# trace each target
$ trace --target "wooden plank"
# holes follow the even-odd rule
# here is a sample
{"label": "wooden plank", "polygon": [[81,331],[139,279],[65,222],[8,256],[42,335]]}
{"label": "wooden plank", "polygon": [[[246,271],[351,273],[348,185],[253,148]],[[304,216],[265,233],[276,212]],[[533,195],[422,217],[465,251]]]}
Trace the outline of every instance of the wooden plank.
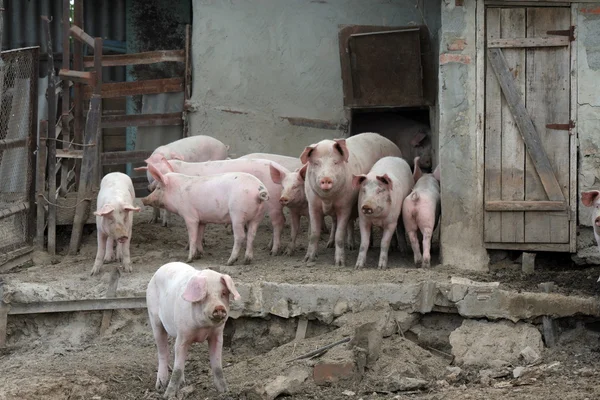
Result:
{"label": "wooden plank", "polygon": [[[570,43],[571,72],[570,93],[570,114],[571,120],[575,122],[574,126],[570,131],[569,151],[570,157],[570,164],[569,201],[572,216],[577,216],[578,197],[577,178],[578,141],[577,122],[578,92],[578,68],[577,63],[578,39]],[[569,230],[570,252],[577,253],[577,218],[573,217],[569,223]],[[577,26],[578,11],[576,3],[571,6],[571,26]]]}
{"label": "wooden plank", "polygon": [[[525,187],[524,173],[525,167],[525,146],[508,105],[505,97],[500,94],[502,111],[502,192],[501,199],[505,201],[524,201]],[[525,8],[507,8],[500,10],[501,35],[503,38],[520,37],[525,36],[526,31]],[[502,225],[501,242],[524,242],[524,212],[510,212],[501,213]],[[505,49],[503,53],[514,80],[518,94],[521,98],[525,90],[525,49]]]}
{"label": "wooden plank", "polygon": [[68,300],[46,302],[24,303],[12,303],[8,315],[21,315],[51,313],[74,312],[99,311],[122,309],[141,309],[146,308],[146,297],[127,297],[125,298],[106,298],[90,299]]}
{"label": "wooden plank", "polygon": [[[486,22],[486,10],[484,0],[476,0],[476,82],[476,143],[477,187],[484,190],[477,190],[477,202],[483,210],[483,206],[485,199],[485,98],[485,84],[486,80],[485,63]],[[484,212],[482,224],[476,224],[482,231],[482,237],[485,237],[485,223],[486,213]],[[349,126],[347,132],[352,132]]]}
{"label": "wooden plank", "polygon": [[[567,204],[563,202],[551,201],[489,201],[485,203],[485,210],[493,212],[503,211],[503,214],[510,214],[505,211],[567,211]],[[514,213],[518,215],[523,213]],[[521,227],[523,227],[522,222],[521,220]]]}
{"label": "wooden plank", "polygon": [[177,113],[153,114],[125,115],[112,115],[108,116],[102,115],[101,128],[115,128],[135,126],[168,126],[183,125],[182,112],[175,112]]}
{"label": "wooden plank", "polygon": [[535,263],[536,253],[524,252],[523,252],[521,257],[522,263],[522,272],[526,275],[532,275],[535,271]]}
{"label": "wooden plank", "polygon": [[138,162],[144,161],[146,159],[152,154],[152,150],[140,150],[136,151],[129,151],[105,152],[101,154],[101,161],[102,165],[115,165]]}
{"label": "wooden plank", "polygon": [[[484,196],[485,202],[501,200],[502,188],[502,123],[501,90],[498,81],[489,66],[486,72],[485,101],[485,159]],[[501,213],[492,213],[486,212],[484,216],[484,242],[501,242],[502,218]],[[487,9],[486,31],[488,40],[500,37],[500,9]]]}
{"label": "wooden plank", "polygon": [[0,151],[15,148],[23,147],[27,146],[28,142],[28,139],[24,138],[20,139],[6,139],[0,140]]}
{"label": "wooden plank", "polygon": [[484,246],[486,249],[505,250],[535,251],[554,252],[569,252],[569,244],[553,243],[485,243]]}
{"label": "wooden plank", "polygon": [[4,295],[4,284],[0,280],[0,348],[5,348],[6,346],[7,326],[8,314],[10,310],[10,306],[3,301]]}
{"label": "wooden plank", "polygon": [[46,141],[48,129],[48,121],[45,120],[40,121],[39,136],[39,144],[36,163],[36,187],[37,195],[36,199],[37,205],[37,210],[36,221],[37,223],[35,245],[37,250],[44,250],[46,221],[45,208],[46,202],[43,197],[46,193],[46,183],[47,151],[47,146]]}
{"label": "wooden plank", "polygon": [[59,158],[75,159],[79,159],[83,158],[83,150],[77,150],[67,149],[65,150],[61,149],[57,149],[56,152],[56,157]]}
{"label": "wooden plank", "polygon": [[91,47],[93,50],[94,48],[94,38],[92,37],[81,29],[80,27],[75,25],[71,25],[70,30],[71,35],[75,38]]}
{"label": "wooden plank", "polygon": [[[149,94],[180,92],[184,89],[183,78],[167,78],[163,79],[158,79],[138,81],[113,83],[103,84],[101,91],[102,98],[110,98]],[[84,89],[85,99],[90,98],[91,90],[88,86]]]}
{"label": "wooden plank", "polygon": [[[560,36],[550,36],[546,37],[535,37],[527,38],[523,37],[505,38],[489,40],[487,43],[487,48],[517,48],[540,47],[568,46],[570,42],[568,37]],[[524,12],[525,9],[521,8],[517,9],[507,9],[507,11],[517,12]]]}
{"label": "wooden plank", "polygon": [[488,49],[488,58],[493,69],[499,81],[503,93],[527,147],[528,153],[531,157],[536,170],[540,178],[547,195],[550,200],[559,201],[565,201],[564,195],[553,172],[552,166],[549,159],[542,146],[539,136],[523,102],[519,95],[512,76],[507,66],[506,61],[500,49]]}
{"label": "wooden plank", "polygon": [[[567,123],[570,119],[570,63],[568,47],[551,47],[553,48],[527,49],[527,88],[525,96],[527,110],[538,136],[540,150],[547,155],[551,173],[556,180],[562,199],[549,197],[550,200],[559,200],[568,201],[570,156],[569,151],[569,136],[566,132],[562,133],[554,132],[546,128],[546,123]],[[525,217],[525,241],[529,243],[569,243],[569,216],[564,213],[547,214],[527,213]],[[550,30],[568,30],[570,26],[570,10],[566,8],[527,8],[527,36],[538,36]],[[541,174],[533,159],[529,159],[526,168],[526,200],[546,200],[547,187],[545,193],[540,183]]]}
{"label": "wooden plank", "polygon": [[[184,62],[185,60],[184,50],[159,50],[157,51],[153,51],[129,54],[107,55],[103,55],[102,60],[102,66],[107,67],[148,64],[163,62]],[[84,59],[84,67],[88,68],[94,66],[93,56],[86,56]]]}
{"label": "wooden plank", "polygon": [[64,80],[68,80],[79,83],[83,83],[89,85],[93,85],[96,80],[96,75],[94,71],[78,71],[72,70],[60,69],[59,73],[59,77]]}
{"label": "wooden plank", "polygon": [[0,211],[0,219],[4,219],[16,214],[22,213],[30,209],[30,206],[29,202],[22,202],[20,203],[14,204],[11,206],[6,208],[2,208]]}
{"label": "wooden plank", "polygon": [[305,339],[309,321],[305,318],[299,318],[296,333],[295,339],[296,341]]}

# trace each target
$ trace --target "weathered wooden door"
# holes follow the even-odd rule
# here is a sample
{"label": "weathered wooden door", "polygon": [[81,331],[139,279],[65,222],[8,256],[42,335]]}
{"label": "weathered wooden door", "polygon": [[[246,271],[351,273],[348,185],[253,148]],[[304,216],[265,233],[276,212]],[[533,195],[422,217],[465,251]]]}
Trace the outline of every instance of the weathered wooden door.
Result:
{"label": "weathered wooden door", "polygon": [[572,137],[575,133],[570,103],[571,97],[571,45],[573,34],[571,27],[571,9],[563,7],[519,7],[515,8],[487,8],[486,13],[485,147],[485,197],[484,239],[487,248],[551,251],[574,251],[575,238],[572,205],[575,201],[575,143]]}

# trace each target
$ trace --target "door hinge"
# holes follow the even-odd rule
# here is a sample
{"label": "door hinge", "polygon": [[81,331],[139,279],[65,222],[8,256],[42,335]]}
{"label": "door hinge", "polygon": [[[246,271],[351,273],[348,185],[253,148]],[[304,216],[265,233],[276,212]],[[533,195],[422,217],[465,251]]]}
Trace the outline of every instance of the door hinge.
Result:
{"label": "door hinge", "polygon": [[574,128],[575,128],[575,122],[572,120],[570,120],[569,123],[565,124],[547,124],[544,126],[548,129],[557,130],[562,130],[569,131]]}
{"label": "door hinge", "polygon": [[575,39],[575,26],[571,26],[568,30],[561,30],[547,31],[546,34],[551,35],[565,36],[569,37],[569,41],[574,41]]}

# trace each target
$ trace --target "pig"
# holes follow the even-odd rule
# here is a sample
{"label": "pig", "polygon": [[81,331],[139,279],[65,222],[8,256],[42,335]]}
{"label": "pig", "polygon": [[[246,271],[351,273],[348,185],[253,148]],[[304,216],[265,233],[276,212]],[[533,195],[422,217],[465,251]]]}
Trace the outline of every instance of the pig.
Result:
{"label": "pig", "polygon": [[[352,186],[352,176],[367,173],[378,159],[388,156],[401,157],[401,152],[393,142],[376,133],[369,132],[353,136],[347,139],[324,140],[306,147],[300,157],[303,164],[308,163],[305,184],[305,190],[309,205],[309,209],[311,233],[307,252],[304,258],[304,262],[313,262],[316,256],[322,218],[323,214],[335,216],[336,223],[335,236],[335,266],[345,266],[345,236],[350,221],[354,221],[357,216],[357,207],[358,189]],[[349,236],[348,245],[352,247],[353,238]]]}
{"label": "pig", "polygon": [[229,172],[245,172],[253,175],[263,182],[269,194],[269,198],[266,202],[265,207],[270,217],[273,230],[273,237],[269,247],[271,247],[271,254],[275,255],[279,254],[281,234],[285,223],[285,218],[283,212],[283,207],[279,201],[281,194],[281,185],[275,184],[270,177],[270,165],[275,162],[262,159],[237,159],[192,163],[176,160],[167,160],[163,158],[162,163],[158,166],[162,173],[175,172],[192,176],[203,176]]}
{"label": "pig", "polygon": [[[414,166],[415,164],[413,175],[415,183],[411,193],[404,199],[402,210],[402,216],[405,228],[408,234],[414,255],[414,263],[418,266],[422,261],[422,266],[426,268],[430,267],[431,258],[430,254],[431,240],[433,232],[437,226],[441,209],[440,200],[440,169],[439,164],[433,174],[422,174],[418,164],[418,157],[415,157]],[[417,232],[421,232],[423,239],[423,257],[421,255]]]}
{"label": "pig", "polygon": [[301,168],[303,165],[299,158],[268,153],[252,153],[239,157],[239,159],[260,159],[269,160],[274,162],[282,166],[291,171],[294,171]]}
{"label": "pig", "polygon": [[401,210],[403,201],[410,192],[414,185],[414,180],[408,163],[400,157],[384,157],[375,163],[368,174],[353,175],[353,187],[359,188],[358,207],[361,240],[360,249],[355,268],[360,268],[364,267],[370,240],[372,226],[378,226],[383,228],[383,234],[381,242],[378,268],[383,269],[387,268],[388,252],[391,240],[398,228],[398,243],[402,250],[406,250],[406,244],[403,225],[401,220]]}
{"label": "pig", "polygon": [[[592,191],[582,192],[581,195],[581,200],[584,206],[593,208],[592,216],[592,220],[591,220],[597,245],[600,251],[600,191],[596,190],[590,190]],[[597,281],[600,282],[600,276]]]}
{"label": "pig", "polygon": [[377,132],[394,142],[400,149],[404,158],[412,169],[414,168],[413,162],[415,157],[420,157],[419,164],[420,168],[428,172],[432,170],[432,152],[431,129],[427,124],[395,114],[387,113],[369,113],[361,114],[361,118],[353,121],[353,130],[358,133],[363,132]]}
{"label": "pig", "polygon": [[[161,156],[163,156],[168,160],[172,159],[183,160],[191,162],[200,162],[214,160],[222,160],[227,158],[229,147],[213,137],[202,135],[197,135],[177,140],[159,147],[155,149],[150,157],[146,161],[156,164],[160,162]],[[162,210],[162,226],[168,226],[168,211]],[[158,222],[158,218],[160,210],[154,207],[154,213],[150,223]],[[149,172],[146,171],[149,184],[150,191],[154,180]],[[133,169],[138,171],[146,168],[142,167]]]}
{"label": "pig", "polygon": [[189,247],[187,262],[191,262],[198,251],[201,257],[203,250],[203,237],[206,223],[225,224],[230,223],[233,229],[234,237],[234,245],[227,265],[231,265],[237,261],[241,247],[246,237],[245,227],[247,227],[247,237],[244,264],[250,264],[253,258],[253,243],[258,227],[264,216],[265,204],[269,199],[269,193],[261,181],[252,175],[240,172],[217,174],[206,176],[192,176],[176,173],[169,173],[163,174],[152,164],[148,164],[149,171],[157,182],[156,189],[148,196],[142,199],[144,205],[163,208],[177,213],[184,219],[188,231]]}
{"label": "pig", "polygon": [[175,337],[175,353],[173,371],[164,398],[175,397],[181,384],[185,382],[184,367],[191,343],[208,341],[210,361],[215,388],[220,392],[227,392],[227,385],[223,375],[222,362],[223,332],[227,320],[229,316],[230,296],[239,301],[240,296],[231,277],[208,269],[198,270],[187,264],[179,262],[170,262],[160,267],[150,280],[146,293],[148,315],[158,351],[158,369],[155,387],[158,391],[166,386],[168,377],[169,348],[168,337]]}
{"label": "pig", "polygon": [[114,260],[113,245],[116,241],[116,258],[122,262],[123,269],[127,272],[132,272],[130,253],[130,245],[132,234],[133,216],[130,212],[140,212],[140,207],[134,207],[135,193],[132,181],[128,175],[118,172],[113,172],[104,176],[101,181],[100,188],[97,198],[97,210],[93,213],[96,217],[97,237],[97,252],[91,275],[98,274],[104,262],[110,262]]}

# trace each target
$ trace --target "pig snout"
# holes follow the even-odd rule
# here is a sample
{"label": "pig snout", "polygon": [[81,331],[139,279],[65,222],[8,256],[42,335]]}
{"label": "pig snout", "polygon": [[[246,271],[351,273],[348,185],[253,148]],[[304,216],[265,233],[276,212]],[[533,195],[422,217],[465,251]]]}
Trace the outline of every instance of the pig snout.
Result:
{"label": "pig snout", "polygon": [[320,179],[320,188],[325,191],[328,191],[332,189],[333,185],[333,179],[329,177],[324,177]]}
{"label": "pig snout", "polygon": [[279,201],[282,206],[286,206],[289,202],[289,198],[285,196],[281,196]]}
{"label": "pig snout", "polygon": [[367,215],[373,214],[373,207],[367,204],[366,204],[361,207],[362,212]]}
{"label": "pig snout", "polygon": [[597,217],[596,215],[595,221],[595,225],[600,227],[600,215],[598,215]]}
{"label": "pig snout", "polygon": [[225,307],[221,305],[215,307],[212,313],[212,317],[211,318],[215,321],[220,321],[224,320],[227,316],[227,311]]}

